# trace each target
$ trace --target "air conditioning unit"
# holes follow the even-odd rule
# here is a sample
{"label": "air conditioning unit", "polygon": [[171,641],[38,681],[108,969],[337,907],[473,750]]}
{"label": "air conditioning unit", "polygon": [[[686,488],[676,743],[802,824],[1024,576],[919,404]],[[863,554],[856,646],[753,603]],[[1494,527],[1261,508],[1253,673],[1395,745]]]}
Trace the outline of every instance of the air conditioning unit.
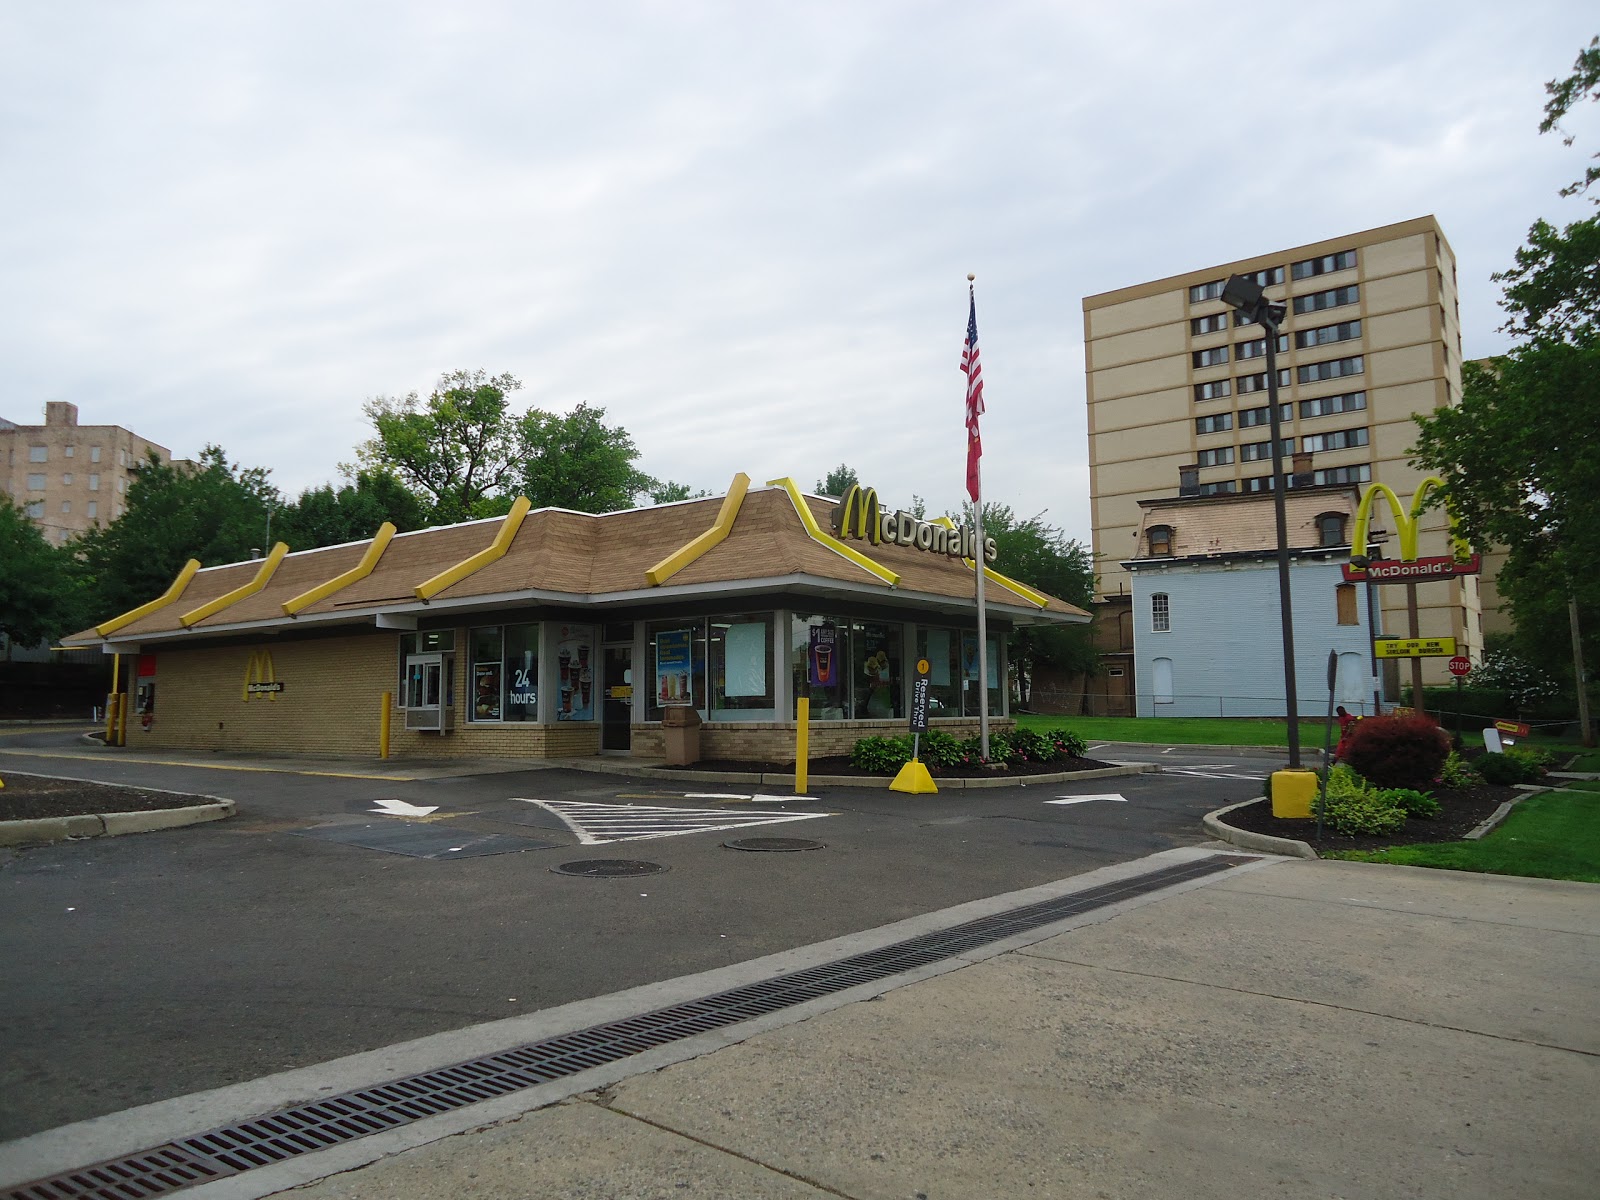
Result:
{"label": "air conditioning unit", "polygon": [[405,726],[406,731],[444,733],[452,732],[455,724],[454,707],[428,707],[405,709]]}

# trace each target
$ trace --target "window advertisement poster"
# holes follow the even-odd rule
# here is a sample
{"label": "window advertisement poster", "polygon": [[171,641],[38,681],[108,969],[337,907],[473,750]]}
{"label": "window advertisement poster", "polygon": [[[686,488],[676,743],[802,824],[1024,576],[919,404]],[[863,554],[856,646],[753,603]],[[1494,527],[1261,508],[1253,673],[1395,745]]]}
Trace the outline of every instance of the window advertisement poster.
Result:
{"label": "window advertisement poster", "polygon": [[725,666],[724,695],[732,697],[765,696],[767,692],[767,655],[766,625],[762,623],[742,623],[729,626],[725,635]]}
{"label": "window advertisement poster", "polygon": [[478,720],[501,720],[501,664],[497,662],[475,663],[473,669],[474,718]]}
{"label": "window advertisement poster", "polygon": [[559,721],[594,721],[593,627],[585,625],[562,625],[557,627],[556,645],[557,683],[558,688],[557,717]]}
{"label": "window advertisement poster", "polygon": [[831,688],[839,684],[839,668],[837,651],[837,629],[829,624],[811,627],[808,657],[809,669],[809,682],[811,686]]}
{"label": "window advertisement poster", "polygon": [[685,629],[659,632],[655,639],[656,663],[655,693],[658,705],[664,707],[693,706],[692,671],[692,630]]}
{"label": "window advertisement poster", "polygon": [[[975,632],[962,633],[962,649],[963,677],[966,684],[975,683],[979,677],[978,648],[978,639]],[[988,687],[992,689],[998,687],[998,642],[990,637],[989,642],[987,663]]]}

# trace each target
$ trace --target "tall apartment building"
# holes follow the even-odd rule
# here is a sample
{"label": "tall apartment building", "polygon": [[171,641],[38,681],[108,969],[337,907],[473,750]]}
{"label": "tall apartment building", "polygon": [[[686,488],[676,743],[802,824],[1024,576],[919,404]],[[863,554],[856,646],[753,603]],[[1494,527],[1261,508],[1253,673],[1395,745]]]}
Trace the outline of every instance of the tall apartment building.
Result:
{"label": "tall apartment building", "polygon": [[163,462],[171,462],[171,451],[116,425],[79,425],[77,405],[59,401],[46,403],[44,425],[21,425],[0,419],[0,488],[16,503],[22,505],[51,542],[62,543],[100,523],[109,523],[123,512],[133,467],[146,461],[152,451]]}
{"label": "tall apartment building", "polygon": [[[1097,597],[1115,606],[1132,591],[1123,561],[1135,557],[1143,499],[1271,491],[1272,471],[1265,336],[1256,324],[1242,322],[1219,298],[1231,274],[1251,275],[1288,308],[1276,349],[1286,473],[1290,453],[1308,454],[1314,484],[1387,484],[1407,506],[1423,474],[1406,462],[1417,431],[1411,415],[1460,402],[1462,362],[1455,257],[1433,216],[1188,272],[1084,299],[1092,534],[1098,576]],[[1476,577],[1417,586],[1422,636],[1455,636],[1464,653],[1482,650],[1482,613]],[[1382,629],[1393,634],[1407,631],[1405,587],[1379,586]],[[1421,554],[1448,554],[1446,517],[1436,509],[1422,519]],[[1442,659],[1424,661],[1429,682],[1448,680]],[[1394,531],[1386,505],[1375,508],[1373,527]]]}

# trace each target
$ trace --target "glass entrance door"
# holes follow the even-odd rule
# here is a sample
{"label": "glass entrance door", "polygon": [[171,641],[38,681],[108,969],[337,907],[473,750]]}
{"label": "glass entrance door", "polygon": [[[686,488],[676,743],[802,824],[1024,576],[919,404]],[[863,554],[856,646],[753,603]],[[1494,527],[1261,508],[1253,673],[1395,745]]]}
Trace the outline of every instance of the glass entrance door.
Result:
{"label": "glass entrance door", "polygon": [[631,726],[633,703],[632,645],[603,647],[603,664],[601,749],[628,751],[631,747]]}

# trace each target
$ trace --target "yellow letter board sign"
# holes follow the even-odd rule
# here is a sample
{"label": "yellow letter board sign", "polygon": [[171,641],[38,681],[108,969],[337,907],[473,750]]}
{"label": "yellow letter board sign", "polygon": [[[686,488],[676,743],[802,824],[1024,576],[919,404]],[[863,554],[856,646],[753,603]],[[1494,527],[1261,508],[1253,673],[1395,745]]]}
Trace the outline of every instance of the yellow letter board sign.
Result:
{"label": "yellow letter board sign", "polygon": [[1374,643],[1377,658],[1450,657],[1456,655],[1456,639],[1452,637],[1432,638],[1404,638],[1379,636]]}

